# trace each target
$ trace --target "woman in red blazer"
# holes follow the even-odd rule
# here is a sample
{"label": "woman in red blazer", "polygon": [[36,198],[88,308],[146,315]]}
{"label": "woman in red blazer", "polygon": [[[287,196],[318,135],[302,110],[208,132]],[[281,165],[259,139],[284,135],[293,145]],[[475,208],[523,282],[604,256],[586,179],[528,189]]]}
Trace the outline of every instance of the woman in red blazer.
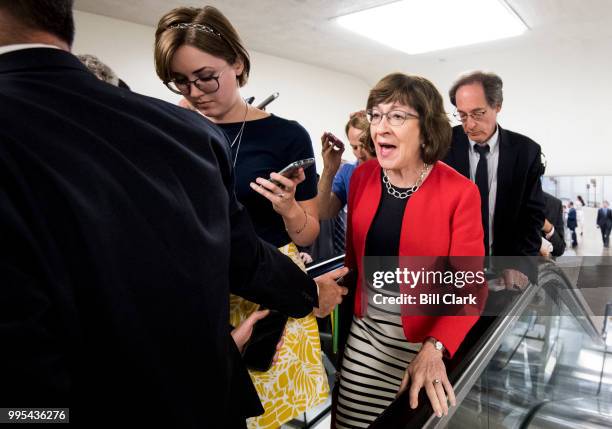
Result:
{"label": "woman in red blazer", "polygon": [[[448,149],[451,139],[451,128],[439,92],[427,79],[399,74],[391,74],[382,79],[371,91],[367,103],[371,142],[375,147],[377,159],[366,162],[355,170],[350,184],[346,256],[346,266],[356,271],[358,279],[355,297],[355,312],[343,357],[338,398],[335,409],[334,420],[337,428],[359,427],[374,420],[393,400],[398,392],[410,385],[410,406],[416,408],[419,389],[424,387],[437,415],[448,412],[447,400],[455,404],[453,389],[448,380],[442,357],[453,355],[479,316],[474,312],[462,313],[471,315],[438,316],[371,313],[367,311],[367,291],[363,290],[364,256],[474,256],[481,269],[484,252],[479,192],[473,183],[440,161]],[[486,298],[486,287],[479,287],[479,308]]]}

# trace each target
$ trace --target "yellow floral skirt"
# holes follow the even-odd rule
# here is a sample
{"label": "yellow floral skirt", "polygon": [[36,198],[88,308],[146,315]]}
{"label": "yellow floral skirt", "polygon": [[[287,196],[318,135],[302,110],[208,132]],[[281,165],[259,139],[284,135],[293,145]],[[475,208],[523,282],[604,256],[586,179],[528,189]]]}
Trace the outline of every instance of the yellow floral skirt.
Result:
{"label": "yellow floral skirt", "polygon": [[[265,411],[263,415],[247,419],[248,429],[268,429],[277,428],[327,399],[329,392],[327,377],[322,362],[318,327],[316,317],[312,314],[300,319],[288,318],[283,347],[281,348],[278,362],[266,372],[248,370]],[[237,296],[230,295],[230,323],[236,327],[260,306]],[[278,249],[288,256],[305,271],[304,265],[299,257],[298,250],[293,242]]]}

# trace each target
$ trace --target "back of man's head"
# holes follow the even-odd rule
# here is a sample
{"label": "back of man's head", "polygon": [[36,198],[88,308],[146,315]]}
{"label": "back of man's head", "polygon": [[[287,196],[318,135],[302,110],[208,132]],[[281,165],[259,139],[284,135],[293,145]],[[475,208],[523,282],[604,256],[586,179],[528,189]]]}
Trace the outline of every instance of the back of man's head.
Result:
{"label": "back of man's head", "polygon": [[15,43],[27,43],[46,42],[42,40],[37,40],[36,35],[47,34],[54,36],[69,47],[73,44],[74,36],[74,23],[72,9],[74,0],[0,0],[0,46]]}

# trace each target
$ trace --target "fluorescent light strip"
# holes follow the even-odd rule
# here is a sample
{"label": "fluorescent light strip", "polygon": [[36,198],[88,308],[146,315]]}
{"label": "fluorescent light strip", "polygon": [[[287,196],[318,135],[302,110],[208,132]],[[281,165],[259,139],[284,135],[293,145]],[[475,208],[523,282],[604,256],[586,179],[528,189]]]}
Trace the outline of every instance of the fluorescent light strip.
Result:
{"label": "fluorescent light strip", "polygon": [[351,31],[395,49],[411,54],[417,54],[517,36],[523,33],[527,28],[521,19],[502,0],[403,0],[336,18],[337,23]]}

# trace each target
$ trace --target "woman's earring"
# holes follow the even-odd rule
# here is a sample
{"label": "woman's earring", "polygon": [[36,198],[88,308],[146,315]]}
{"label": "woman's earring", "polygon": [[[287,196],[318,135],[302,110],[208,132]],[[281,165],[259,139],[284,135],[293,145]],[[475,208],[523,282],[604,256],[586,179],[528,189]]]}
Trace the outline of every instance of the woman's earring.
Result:
{"label": "woman's earring", "polygon": [[423,148],[425,148],[425,144],[423,143],[421,143],[421,148],[425,149]]}

